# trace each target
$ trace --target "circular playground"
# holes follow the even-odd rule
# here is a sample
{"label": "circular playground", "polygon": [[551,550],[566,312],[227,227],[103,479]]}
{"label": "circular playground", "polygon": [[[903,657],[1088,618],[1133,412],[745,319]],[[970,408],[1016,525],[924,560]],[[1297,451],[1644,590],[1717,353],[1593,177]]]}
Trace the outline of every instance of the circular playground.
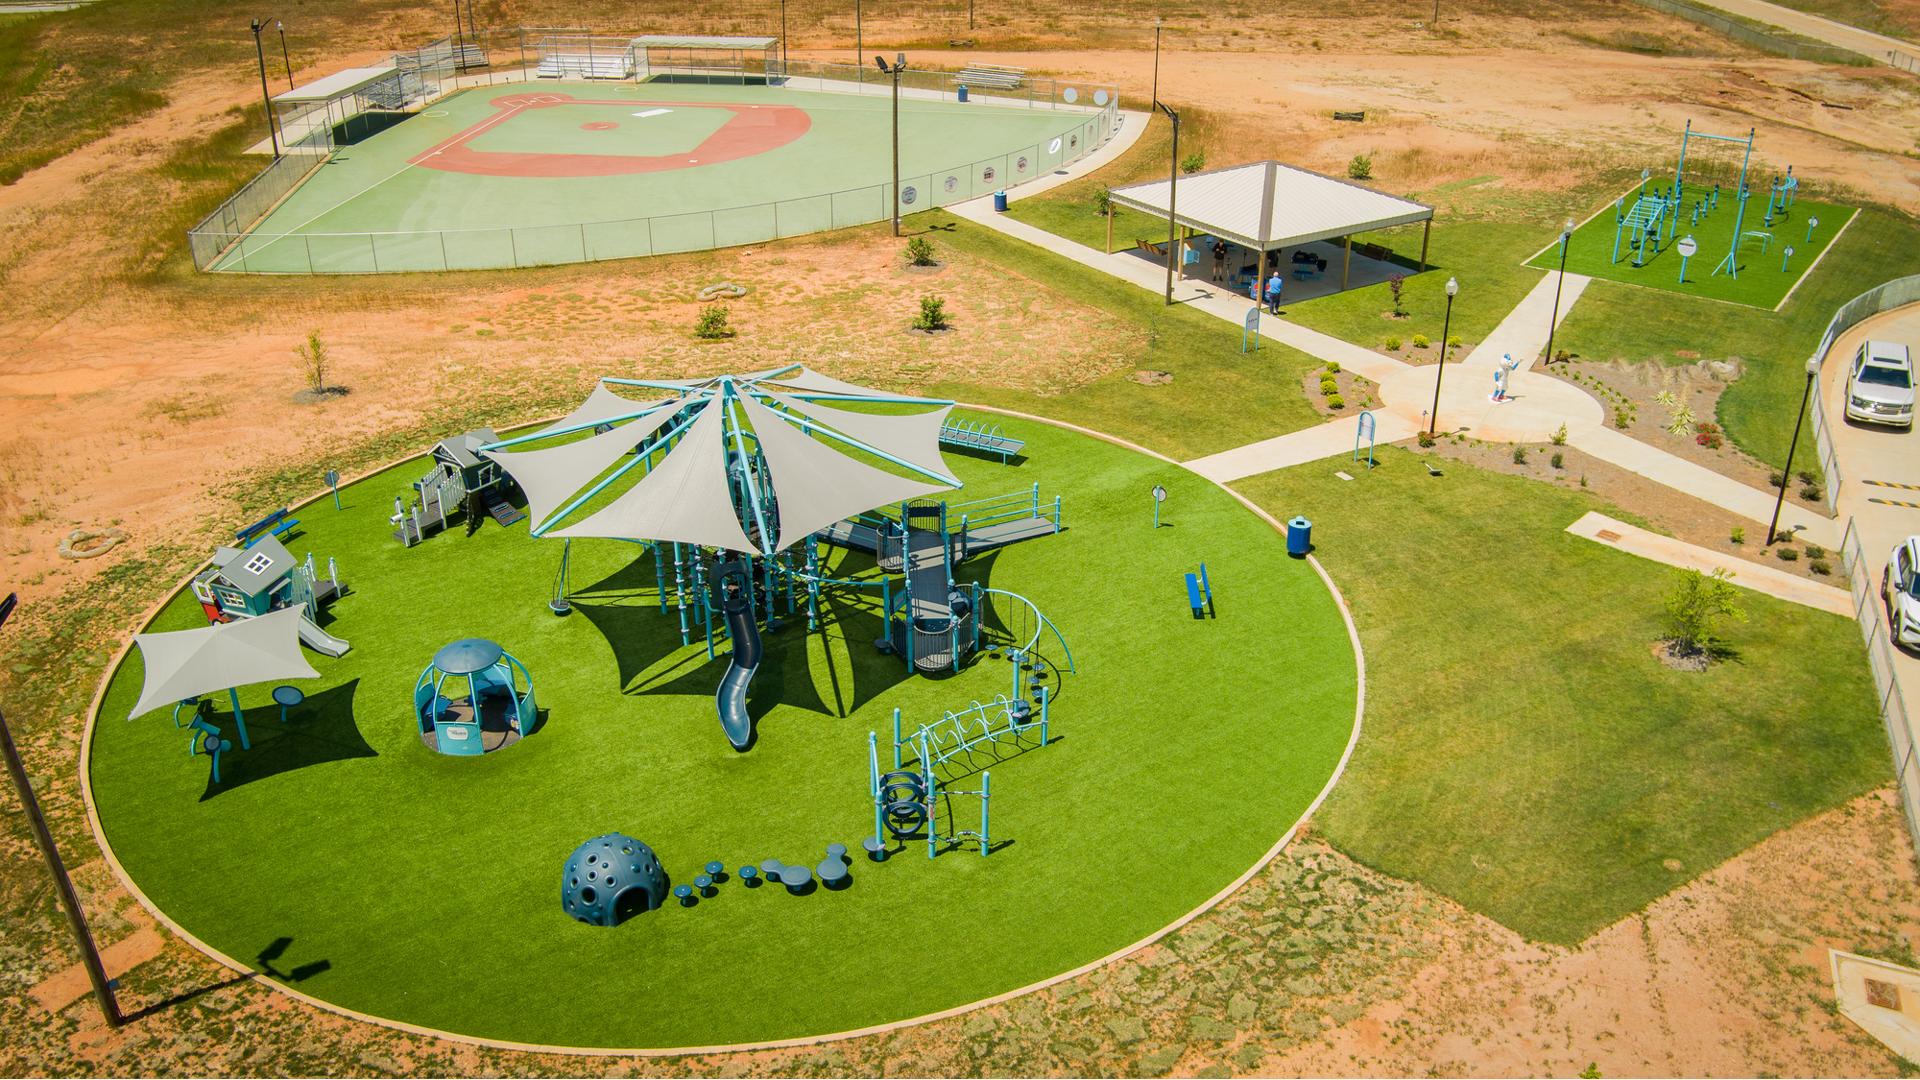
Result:
{"label": "circular playground", "polygon": [[[1268,856],[1332,781],[1358,727],[1358,650],[1336,597],[1310,561],[1288,555],[1288,538],[1225,491],[1155,457],[1060,426],[958,410],[934,467],[964,486],[901,504],[897,522],[857,514],[766,561],[593,536],[589,522],[654,511],[655,502],[598,490],[557,511],[535,468],[507,465],[526,486],[522,521],[488,506],[475,527],[423,521],[422,468],[474,469],[522,436],[480,432],[347,485],[249,528],[268,539],[216,559],[166,601],[106,680],[90,723],[81,766],[102,848],[142,901],[204,950],[329,1008],[456,1037],[557,1048],[665,1051],[803,1040],[924,1018],[1042,983],[1128,949],[1219,898]],[[238,577],[256,566],[262,581],[286,572],[325,604],[286,662],[312,666],[291,696],[270,677],[183,707],[160,643],[302,623],[260,584],[265,616],[208,624],[214,609],[253,601]],[[645,484],[679,484],[671,463],[697,454],[701,420],[665,416],[618,460],[647,464]],[[773,410],[744,406],[765,455],[728,474],[735,491],[796,482],[782,455],[817,452],[821,432],[775,451]],[[938,519],[947,576],[929,617],[916,540]],[[799,495],[780,494],[781,522],[739,515],[752,543],[796,524]],[[1045,526],[974,545],[1003,506]],[[589,401],[571,455],[609,435]],[[808,416],[863,431],[853,414],[814,407]]]}
{"label": "circular playground", "polygon": [[[544,81],[461,90],[333,151],[252,228],[202,237],[218,253],[205,268],[256,273],[357,273],[498,268],[630,257],[760,242],[886,219],[893,164],[893,100],[881,85],[813,79],[820,87],[615,81]],[[1111,132],[1112,111],[1095,106],[941,100],[910,91],[900,102],[901,209],[908,213],[1029,181],[1091,150]]]}

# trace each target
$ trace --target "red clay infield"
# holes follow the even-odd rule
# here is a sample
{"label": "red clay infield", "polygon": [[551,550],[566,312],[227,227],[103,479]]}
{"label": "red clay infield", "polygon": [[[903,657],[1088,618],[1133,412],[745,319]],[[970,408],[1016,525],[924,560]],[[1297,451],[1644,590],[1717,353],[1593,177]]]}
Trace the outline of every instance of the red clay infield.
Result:
{"label": "red clay infield", "polygon": [[[577,99],[562,92],[510,94],[490,101],[498,112],[412,158],[411,164],[442,171],[495,176],[551,178],[626,175],[687,168],[691,161],[704,165],[740,159],[776,149],[798,139],[810,129],[811,119],[805,111],[795,106],[630,100],[612,101]],[[692,151],[667,155],[632,155],[480,151],[468,145],[474,138],[529,109],[559,107],[573,104],[722,109],[735,115]],[[607,130],[617,126],[603,121],[581,125],[588,130]]]}

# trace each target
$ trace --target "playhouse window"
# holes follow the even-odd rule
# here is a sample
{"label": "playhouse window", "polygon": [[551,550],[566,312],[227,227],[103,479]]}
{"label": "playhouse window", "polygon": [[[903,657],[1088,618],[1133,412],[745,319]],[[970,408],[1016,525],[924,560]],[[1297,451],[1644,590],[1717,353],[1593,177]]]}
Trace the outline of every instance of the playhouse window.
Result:
{"label": "playhouse window", "polygon": [[257,575],[265,572],[273,564],[272,556],[265,552],[259,552],[252,556],[244,566],[246,572]]}

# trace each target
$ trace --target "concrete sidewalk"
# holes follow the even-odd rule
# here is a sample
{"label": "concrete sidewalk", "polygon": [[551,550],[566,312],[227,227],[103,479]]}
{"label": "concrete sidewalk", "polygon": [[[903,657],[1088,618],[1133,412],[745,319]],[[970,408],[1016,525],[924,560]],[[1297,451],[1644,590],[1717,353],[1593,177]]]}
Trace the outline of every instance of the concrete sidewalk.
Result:
{"label": "concrete sidewalk", "polygon": [[[1570,445],[1625,469],[1764,525],[1771,519],[1777,493],[1754,488],[1604,426],[1573,430],[1569,438]],[[1831,549],[1838,549],[1842,530],[1834,520],[1803,509],[1791,496],[1781,510],[1780,529],[1798,528],[1801,538]]]}
{"label": "concrete sidewalk", "polygon": [[[1360,417],[1355,415],[1186,462],[1186,467],[1210,479],[1222,483],[1311,461],[1354,453]],[[1413,421],[1391,413],[1375,412],[1376,429],[1375,442],[1382,445],[1412,436],[1418,429]]]}
{"label": "concrete sidewalk", "polygon": [[1549,321],[1553,320],[1556,286],[1560,289],[1557,321],[1563,321],[1592,279],[1579,274],[1566,274],[1564,283],[1559,282],[1560,272],[1554,271],[1544,275],[1523,299],[1480,344],[1461,360],[1462,364],[1492,368],[1507,354],[1520,361],[1520,371],[1529,370],[1545,347],[1549,336]]}
{"label": "concrete sidewalk", "polygon": [[1708,573],[1720,568],[1732,575],[1734,584],[1773,597],[1849,618],[1854,614],[1850,593],[1844,588],[1816,583],[1785,571],[1644,530],[1596,512],[1589,512],[1568,527],[1568,532],[1647,559],[1683,569],[1693,569]]}

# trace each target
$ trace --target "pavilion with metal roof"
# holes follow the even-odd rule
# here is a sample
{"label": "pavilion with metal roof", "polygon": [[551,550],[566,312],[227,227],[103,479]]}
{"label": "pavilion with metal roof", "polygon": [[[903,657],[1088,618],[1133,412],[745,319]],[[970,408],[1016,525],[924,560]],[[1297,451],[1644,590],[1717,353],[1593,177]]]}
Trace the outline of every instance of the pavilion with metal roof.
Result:
{"label": "pavilion with metal roof", "polygon": [[[1157,180],[1112,189],[1110,198],[1117,205],[1165,219],[1172,203],[1175,224],[1260,253],[1275,252],[1323,241],[1339,241],[1344,251],[1340,288],[1348,287],[1355,235],[1379,229],[1424,222],[1419,267],[1424,272],[1433,210],[1426,205],[1304,169],[1269,160],[1204,171],[1180,177],[1175,188],[1169,180]],[[1382,261],[1389,252],[1369,247]]]}

